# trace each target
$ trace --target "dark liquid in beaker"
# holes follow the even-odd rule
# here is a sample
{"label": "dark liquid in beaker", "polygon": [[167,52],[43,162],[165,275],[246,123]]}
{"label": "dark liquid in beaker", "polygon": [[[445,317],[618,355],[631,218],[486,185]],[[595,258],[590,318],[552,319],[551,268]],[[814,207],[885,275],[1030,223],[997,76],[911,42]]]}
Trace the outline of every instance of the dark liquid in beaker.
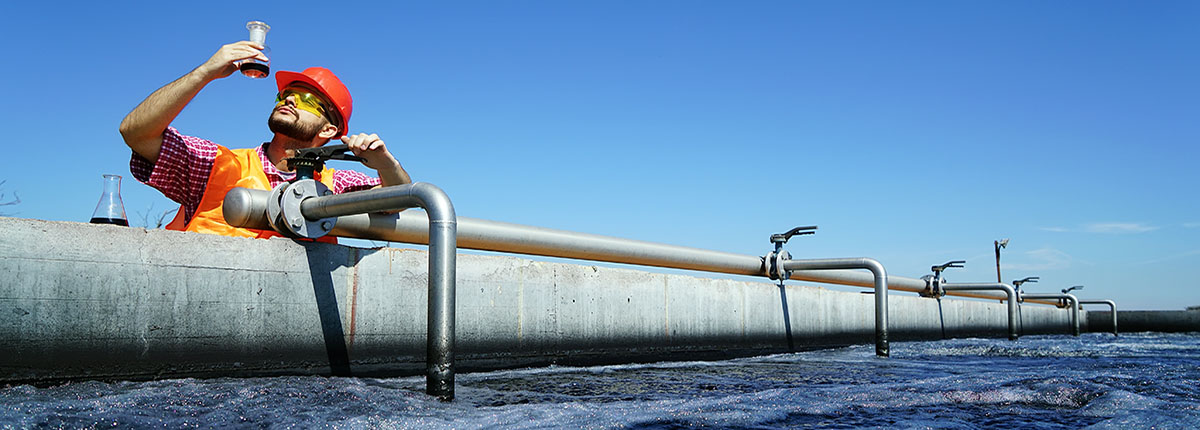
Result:
{"label": "dark liquid in beaker", "polygon": [[239,66],[239,70],[246,76],[253,78],[266,78],[269,74],[269,66],[261,63],[246,61]]}
{"label": "dark liquid in beaker", "polygon": [[95,217],[90,219],[90,223],[97,224],[110,224],[124,226],[128,227],[128,222],[126,219],[110,218]]}

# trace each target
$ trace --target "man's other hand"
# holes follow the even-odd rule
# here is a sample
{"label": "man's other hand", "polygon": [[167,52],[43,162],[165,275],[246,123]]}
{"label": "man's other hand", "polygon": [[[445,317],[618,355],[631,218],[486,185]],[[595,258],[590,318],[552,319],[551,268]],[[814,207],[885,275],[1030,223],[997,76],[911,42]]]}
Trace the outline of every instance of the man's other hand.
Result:
{"label": "man's other hand", "polygon": [[384,142],[375,134],[360,133],[352,135],[344,135],[341,139],[355,155],[364,158],[363,164],[377,171],[384,186],[406,184],[411,183],[410,177],[397,160],[388,150]]}

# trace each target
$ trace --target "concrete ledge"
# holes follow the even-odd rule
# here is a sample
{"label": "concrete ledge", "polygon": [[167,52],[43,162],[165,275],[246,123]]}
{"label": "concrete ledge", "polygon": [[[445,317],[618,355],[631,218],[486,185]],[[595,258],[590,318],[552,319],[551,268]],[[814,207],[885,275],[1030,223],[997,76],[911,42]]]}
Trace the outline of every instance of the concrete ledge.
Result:
{"label": "concrete ledge", "polygon": [[[418,250],[354,248],[281,239],[259,240],[89,224],[0,218],[0,299],[0,339],[8,351],[0,359],[0,383],[51,382],[69,379],[135,379],[190,376],[312,374],[399,375],[423,373],[426,323],[427,253]],[[872,295],[795,285],[782,289],[764,280],[728,280],[585,265],[539,262],[511,257],[459,254],[457,266],[457,364],[460,371],[546,364],[595,364],[671,359],[722,358],[873,341],[874,314]],[[939,302],[905,293],[890,296],[892,340],[941,338],[943,326],[947,336],[1006,337],[1006,307],[997,301],[943,299]],[[1070,332],[1068,311],[1047,306],[1023,306],[1024,334]]]}

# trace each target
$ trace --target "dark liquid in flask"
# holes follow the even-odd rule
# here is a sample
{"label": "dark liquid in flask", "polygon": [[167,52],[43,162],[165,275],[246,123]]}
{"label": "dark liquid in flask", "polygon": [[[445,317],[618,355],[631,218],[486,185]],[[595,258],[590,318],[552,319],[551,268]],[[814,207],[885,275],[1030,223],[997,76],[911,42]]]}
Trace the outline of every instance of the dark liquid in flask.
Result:
{"label": "dark liquid in flask", "polygon": [[110,224],[124,226],[128,227],[128,221],[125,219],[109,218],[95,217],[90,220],[90,223],[97,224]]}
{"label": "dark liquid in flask", "polygon": [[246,61],[239,66],[239,70],[245,75],[252,78],[266,78],[269,74],[269,66],[261,63]]}

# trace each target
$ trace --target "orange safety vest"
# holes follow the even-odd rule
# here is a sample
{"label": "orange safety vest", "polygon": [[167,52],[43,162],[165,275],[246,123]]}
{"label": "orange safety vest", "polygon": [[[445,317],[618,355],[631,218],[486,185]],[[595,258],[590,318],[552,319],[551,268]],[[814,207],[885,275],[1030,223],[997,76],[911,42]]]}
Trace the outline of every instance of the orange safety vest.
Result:
{"label": "orange safety vest", "polygon": [[[196,232],[238,237],[266,238],[282,236],[274,231],[249,229],[231,226],[224,220],[222,208],[224,198],[228,191],[235,187],[265,190],[272,190],[257,150],[253,148],[232,150],[219,146],[205,190],[196,212],[190,220],[184,220],[184,211],[181,207],[172,221],[165,228],[170,230]],[[315,175],[317,180],[333,190],[334,169],[327,167]],[[336,237],[325,236],[317,240],[328,243],[337,243]]]}

